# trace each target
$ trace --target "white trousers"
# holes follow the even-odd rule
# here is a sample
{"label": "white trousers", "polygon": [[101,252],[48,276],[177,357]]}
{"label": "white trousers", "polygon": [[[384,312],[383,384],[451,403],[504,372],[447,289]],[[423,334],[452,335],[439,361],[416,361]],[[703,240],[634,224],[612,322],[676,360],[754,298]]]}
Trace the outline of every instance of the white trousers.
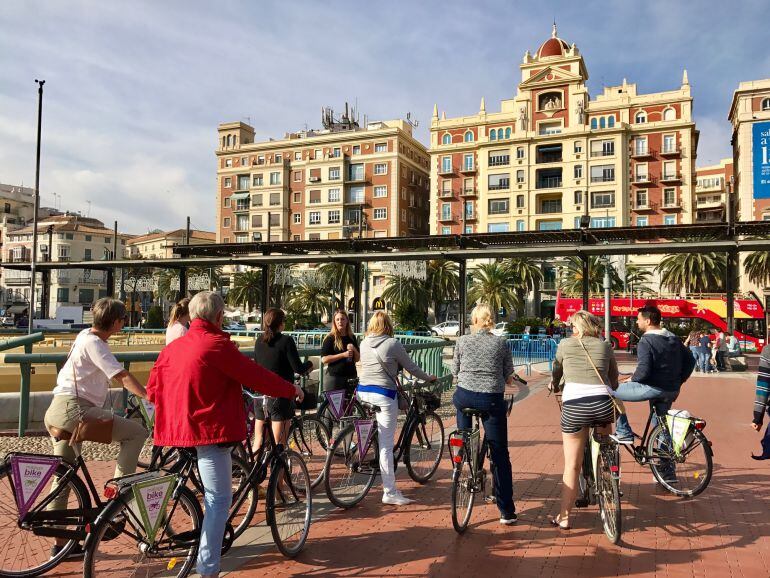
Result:
{"label": "white trousers", "polygon": [[397,399],[392,399],[379,393],[365,392],[358,392],[359,399],[370,404],[380,407],[380,411],[376,413],[379,445],[379,462],[384,494],[392,494],[396,492],[396,488],[393,451],[399,410]]}

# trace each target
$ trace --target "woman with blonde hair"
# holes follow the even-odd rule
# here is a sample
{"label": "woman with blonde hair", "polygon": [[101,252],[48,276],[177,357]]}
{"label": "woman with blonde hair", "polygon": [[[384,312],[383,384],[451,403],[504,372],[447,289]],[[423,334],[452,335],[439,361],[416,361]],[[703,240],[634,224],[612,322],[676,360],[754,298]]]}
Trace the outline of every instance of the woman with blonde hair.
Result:
{"label": "woman with blonde hair", "polygon": [[603,327],[600,319],[586,311],[582,310],[574,313],[569,320],[573,331],[572,337],[562,340],[558,345],[553,364],[552,379],[549,389],[557,389],[563,378],[561,427],[563,440],[564,462],[563,487],[560,513],[550,522],[564,531],[570,528],[569,518],[577,493],[577,485],[590,425],[601,425],[597,431],[610,434],[610,424],[615,421],[615,408],[611,395],[618,386],[618,368],[610,342],[602,338]]}
{"label": "woman with blonde hair", "polygon": [[167,345],[176,339],[183,336],[187,333],[190,321],[189,302],[190,298],[183,298],[175,304],[171,311],[170,318],[166,329],[165,344]]}
{"label": "woman with blonde hair", "polygon": [[380,455],[379,458],[383,489],[382,503],[393,505],[406,505],[414,501],[403,496],[396,488],[393,451],[398,413],[397,388],[398,384],[397,377],[399,371],[403,368],[416,377],[428,381],[435,381],[436,377],[425,372],[412,360],[402,344],[394,338],[394,327],[389,317],[384,311],[376,311],[369,322],[365,339],[362,341],[360,350],[361,370],[358,389],[358,397],[363,401],[377,406],[381,409],[376,414]]}
{"label": "woman with blonde hair", "polygon": [[478,304],[471,313],[471,334],[461,336],[456,343],[452,367],[453,376],[457,379],[457,386],[452,400],[457,410],[457,429],[472,429],[471,418],[461,411],[467,407],[483,411],[483,428],[491,450],[491,459],[495,465],[494,474],[495,499],[500,513],[500,524],[513,525],[517,520],[513,498],[512,471],[508,450],[507,429],[507,407],[504,397],[505,386],[513,383],[514,370],[511,353],[504,339],[490,333],[495,325],[490,307],[485,304]]}

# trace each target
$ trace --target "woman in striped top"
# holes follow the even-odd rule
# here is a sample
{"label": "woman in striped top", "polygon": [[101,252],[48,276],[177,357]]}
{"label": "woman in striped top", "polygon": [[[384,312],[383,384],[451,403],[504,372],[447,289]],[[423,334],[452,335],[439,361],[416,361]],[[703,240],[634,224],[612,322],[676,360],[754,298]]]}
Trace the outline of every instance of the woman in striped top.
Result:
{"label": "woman in striped top", "polygon": [[614,420],[614,407],[609,388],[616,389],[618,385],[618,368],[610,343],[602,339],[602,325],[600,319],[586,311],[577,311],[570,319],[573,330],[573,337],[560,341],[553,365],[552,386],[560,384],[563,378],[561,426],[563,437],[564,461],[563,487],[560,514],[550,522],[562,529],[569,529],[569,516],[577,494],[577,485],[590,425],[607,424],[598,431],[610,433],[610,425]]}

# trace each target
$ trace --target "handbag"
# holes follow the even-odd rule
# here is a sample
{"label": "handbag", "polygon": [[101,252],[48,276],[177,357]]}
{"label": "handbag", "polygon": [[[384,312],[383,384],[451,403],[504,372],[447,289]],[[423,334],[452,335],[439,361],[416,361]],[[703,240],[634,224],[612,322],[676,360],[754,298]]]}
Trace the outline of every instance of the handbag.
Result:
{"label": "handbag", "polygon": [[403,391],[395,377],[390,374],[376,348],[371,348],[372,351],[377,359],[383,370],[394,383],[396,386],[398,409],[401,411],[406,411],[409,407],[409,400]]}
{"label": "handbag", "polygon": [[[578,337],[578,341],[583,349],[591,365],[599,378],[601,383],[606,387],[613,389],[606,384],[602,376],[582,341],[582,339]],[[625,407],[622,401],[617,399],[613,396],[611,396],[615,409],[619,414],[625,414],[626,412]]]}
{"label": "handbag", "polygon": [[[95,408],[88,408],[80,411],[79,420],[74,429],[69,441],[69,445],[78,444],[84,441],[89,441],[98,443],[109,444],[112,442],[112,437],[114,421],[113,417],[105,418],[97,413],[88,411]],[[73,379],[75,386],[75,396],[78,401],[79,408],[79,397],[77,381],[74,363],[72,365]],[[74,343],[68,357],[70,357],[74,348]]]}

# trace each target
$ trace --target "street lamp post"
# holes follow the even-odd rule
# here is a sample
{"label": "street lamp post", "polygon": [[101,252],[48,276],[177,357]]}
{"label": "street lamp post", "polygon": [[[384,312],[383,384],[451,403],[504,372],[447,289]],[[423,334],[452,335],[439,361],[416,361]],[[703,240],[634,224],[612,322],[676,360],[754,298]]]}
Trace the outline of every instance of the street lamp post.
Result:
{"label": "street lamp post", "polygon": [[34,79],[38,86],[38,112],[37,135],[36,160],[35,193],[34,202],[33,225],[32,254],[31,253],[30,310],[28,316],[28,334],[32,334],[33,323],[35,312],[35,295],[36,273],[35,267],[37,256],[37,239],[38,233],[37,229],[39,205],[39,186],[40,164],[41,142],[42,105],[43,93],[43,86],[46,80],[40,80]]}

